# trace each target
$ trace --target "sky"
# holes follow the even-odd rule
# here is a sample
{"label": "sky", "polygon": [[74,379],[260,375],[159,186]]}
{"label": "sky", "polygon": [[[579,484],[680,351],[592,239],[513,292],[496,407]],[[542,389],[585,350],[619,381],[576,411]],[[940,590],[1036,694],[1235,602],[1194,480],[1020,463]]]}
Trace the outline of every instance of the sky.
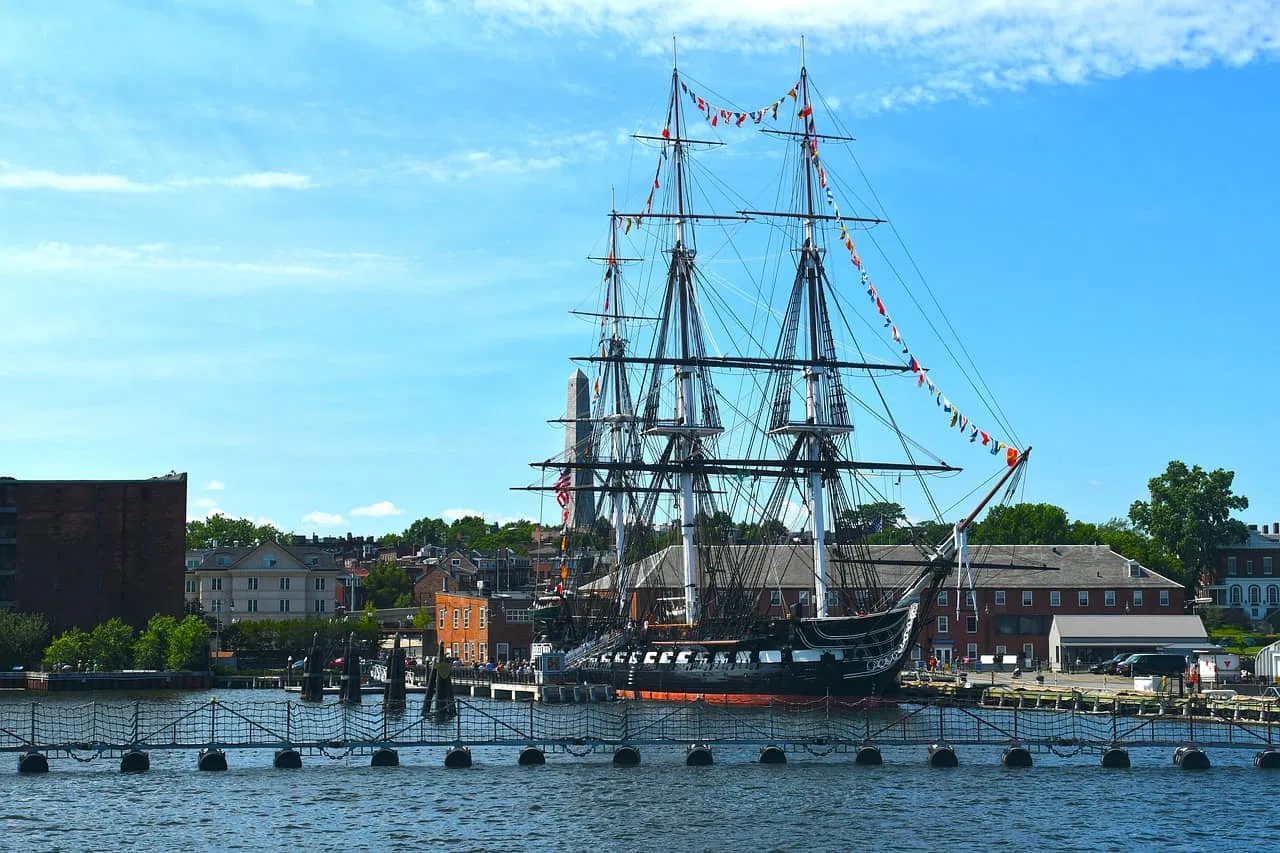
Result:
{"label": "sky", "polygon": [[[974,0],[647,1],[597,0],[129,1],[86,4],[0,4],[0,358],[0,473],[25,478],[133,478],[188,471],[190,518],[221,512],[318,535],[397,532],[419,517],[555,520],[551,502],[510,488],[537,480],[527,463],[556,454],[570,356],[591,352],[594,328],[568,311],[596,309],[611,197],[638,210],[648,189],[655,156],[630,136],[662,129],[676,37],[681,73],[720,102],[752,108],[770,103],[796,81],[803,33],[808,68],[835,122],[858,138],[855,156],[918,270],[915,293],[935,296],[1012,428],[1011,443],[1036,447],[1019,499],[1057,503],[1084,521],[1123,516],[1170,459],[1234,471],[1250,523],[1280,522],[1277,370],[1280,90],[1280,3],[1273,0]],[[902,397],[914,435],[949,461],[987,474],[993,462],[947,427],[927,396]],[[760,136],[705,127],[727,178],[752,183]],[[933,379],[968,410],[969,374],[923,343],[917,348]],[[907,306],[907,285],[885,275],[885,293]],[[923,313],[896,318],[921,342]]]}

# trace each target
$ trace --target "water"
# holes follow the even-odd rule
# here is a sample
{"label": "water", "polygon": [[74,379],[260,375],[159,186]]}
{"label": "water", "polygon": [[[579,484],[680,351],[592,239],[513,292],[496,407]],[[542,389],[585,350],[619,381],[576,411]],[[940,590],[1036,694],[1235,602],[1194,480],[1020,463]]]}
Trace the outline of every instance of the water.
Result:
{"label": "water", "polygon": [[[152,751],[152,770],[139,776],[118,774],[118,759],[54,760],[48,775],[19,776],[10,764],[0,775],[0,850],[71,851],[116,849],[418,851],[564,850],[759,851],[936,850],[940,848],[1035,850],[1253,850],[1280,831],[1280,815],[1266,807],[1280,791],[1280,773],[1255,770],[1249,750],[1211,750],[1214,769],[1197,773],[1173,767],[1170,749],[1134,750],[1131,771],[1102,771],[1095,752],[1067,758],[1039,752],[1030,771],[1002,768],[997,747],[959,747],[960,768],[934,771],[925,765],[923,748],[885,748],[883,767],[855,767],[851,756],[790,754],[787,766],[758,765],[754,748],[716,747],[714,767],[686,768],[682,750],[648,748],[638,768],[614,768],[607,753],[583,757],[550,754],[545,767],[519,768],[515,749],[475,748],[472,770],[444,770],[442,749],[401,749],[399,768],[369,768],[367,756],[336,760],[306,755],[302,771],[274,770],[269,750],[229,750],[227,773],[198,773],[195,752]],[[219,693],[228,700],[280,700],[279,691]],[[182,694],[176,701],[199,701],[200,694]],[[84,702],[82,694],[51,701]]]}

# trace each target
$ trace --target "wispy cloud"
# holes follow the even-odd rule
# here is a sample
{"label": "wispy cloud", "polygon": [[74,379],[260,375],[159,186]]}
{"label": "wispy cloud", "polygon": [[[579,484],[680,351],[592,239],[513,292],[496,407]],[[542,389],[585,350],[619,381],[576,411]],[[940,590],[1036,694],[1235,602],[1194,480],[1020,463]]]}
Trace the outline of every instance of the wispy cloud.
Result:
{"label": "wispy cloud", "polygon": [[531,157],[513,154],[505,155],[484,151],[471,151],[449,155],[433,160],[412,160],[404,162],[401,167],[405,173],[421,175],[433,181],[444,183],[469,181],[491,177],[510,177],[554,170],[564,165],[565,159],[559,156]]}
{"label": "wispy cloud", "polygon": [[460,3],[495,24],[581,34],[606,34],[650,52],[669,51],[671,33],[679,34],[681,45],[690,49],[758,53],[796,51],[799,33],[810,33],[810,50],[816,53],[856,51],[868,57],[893,56],[908,81],[884,86],[855,99],[859,107],[888,108],[957,97],[980,97],[982,91],[1056,83],[1076,84],[1168,67],[1196,68],[1215,63],[1239,65],[1280,56],[1280,4],[1273,0],[1147,0],[1141,3],[1112,0],[1075,0],[1069,3],[993,0],[977,3],[931,0],[885,3],[880,0],[739,0],[733,3],[689,3],[684,0],[654,0],[640,5],[623,0],[474,0]]}
{"label": "wispy cloud", "polygon": [[41,169],[23,169],[0,161],[0,190],[46,190],[76,193],[141,193],[209,186],[266,190],[277,189],[303,190],[313,186],[310,176],[289,172],[260,172],[222,177],[175,178],[156,183],[143,182],[123,175],[110,174],[62,173]]}
{"label": "wispy cloud", "polygon": [[207,509],[212,508],[216,508],[218,504],[214,498],[202,497],[195,501],[195,506]]}
{"label": "wispy cloud", "polygon": [[341,525],[345,523],[344,517],[340,514],[330,513],[322,511],[314,511],[302,517],[301,521],[303,525],[310,527],[333,527]]}
{"label": "wispy cloud", "polygon": [[203,489],[210,491],[220,491],[225,489],[225,482],[218,480],[212,480],[204,485]]}
{"label": "wispy cloud", "polygon": [[404,511],[396,506],[390,501],[381,501],[367,506],[359,507],[352,509],[350,513],[352,516],[365,517],[385,517],[402,515]]}

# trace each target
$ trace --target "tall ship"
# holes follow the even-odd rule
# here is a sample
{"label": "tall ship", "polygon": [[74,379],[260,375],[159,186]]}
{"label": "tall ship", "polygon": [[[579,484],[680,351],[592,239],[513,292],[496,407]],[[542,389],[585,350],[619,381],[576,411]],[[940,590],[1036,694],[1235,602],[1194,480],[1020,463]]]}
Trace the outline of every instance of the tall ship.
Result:
{"label": "tall ship", "polygon": [[[761,703],[780,698],[890,696],[903,666],[921,653],[915,643],[944,584],[965,582],[966,529],[990,502],[1013,493],[1030,453],[1013,442],[997,403],[984,401],[996,432],[980,426],[943,391],[885,305],[892,293],[911,296],[901,279],[882,292],[858,248],[885,219],[845,212],[866,195],[851,187],[862,168],[836,165],[853,144],[815,88],[802,57],[798,80],[763,107],[745,110],[716,105],[674,62],[665,116],[653,132],[634,137],[658,162],[634,209],[610,212],[607,246],[595,259],[604,267],[591,311],[576,311],[591,325],[592,344],[571,379],[564,451],[533,464],[543,476],[528,488],[554,494],[560,513],[559,550],[534,605],[535,651],[561,653],[565,667],[587,682],[610,684],[625,698]],[[931,482],[960,477],[962,468],[929,451],[903,424],[917,414],[983,469],[950,510],[941,507]],[[766,149],[749,191],[777,201],[767,206],[725,187],[703,164],[747,145]],[[909,493],[925,503],[913,516],[898,501]],[[969,381],[965,390],[986,398],[986,383]],[[715,188],[724,207],[711,206]]]}

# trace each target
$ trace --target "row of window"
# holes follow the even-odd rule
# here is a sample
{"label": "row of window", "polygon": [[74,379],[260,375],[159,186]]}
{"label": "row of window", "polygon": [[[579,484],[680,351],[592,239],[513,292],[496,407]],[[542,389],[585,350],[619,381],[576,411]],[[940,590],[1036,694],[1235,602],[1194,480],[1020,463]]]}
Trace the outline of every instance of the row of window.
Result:
{"label": "row of window", "polygon": [[[472,608],[466,608],[453,608],[452,613],[452,626],[455,630],[459,627],[461,615],[461,628],[470,629]],[[487,612],[487,607],[478,607],[478,627],[483,630],[486,626]],[[437,624],[441,626],[447,624],[448,608],[442,606],[439,610],[439,620]]]}
{"label": "row of window", "polygon": [[[937,657],[939,663],[953,663],[953,650],[949,647],[943,646],[933,650],[933,654]],[[971,662],[976,660],[979,656],[978,644],[970,642],[967,646],[965,655]],[[1024,643],[1022,647],[1024,659],[1035,659],[1034,643]],[[1007,645],[995,645],[995,654],[999,659],[1009,654]],[[921,649],[918,645],[913,648],[912,660],[923,660]]]}
{"label": "row of window", "polygon": [[[1268,605],[1280,605],[1280,586],[1272,584],[1267,587],[1266,599]],[[1241,586],[1233,585],[1229,591],[1229,604],[1238,606],[1243,604],[1243,591]],[[1258,605],[1262,603],[1261,599],[1262,595],[1260,586],[1255,585],[1248,587],[1248,597],[1250,605]]]}
{"label": "row of window", "polygon": [[[224,578],[216,577],[208,579],[207,590],[212,591],[222,591]],[[260,589],[260,578],[250,577],[245,579],[246,583],[244,588],[249,591],[255,591]],[[313,579],[313,590],[318,591],[323,591],[327,589],[327,578],[319,577]],[[288,591],[292,589],[291,578],[282,576],[278,581],[280,591]],[[186,593],[196,593],[198,589],[198,581],[194,579],[186,579]],[[234,588],[234,578],[233,582],[230,588]]]}
{"label": "row of window", "polygon": [[[1034,607],[1034,591],[1024,589],[1021,594],[1022,607]],[[1104,607],[1116,607],[1116,591],[1107,589],[1104,593]],[[1132,607],[1140,607],[1144,605],[1144,590],[1132,590]],[[1049,607],[1061,607],[1061,591],[1051,590],[1049,594]],[[1083,607],[1089,606],[1090,599],[1089,590],[1079,590],[1078,595],[1078,606]],[[1170,591],[1162,588],[1159,592],[1159,606],[1166,607],[1170,605]],[[1006,604],[1006,590],[994,590],[994,603],[998,606]],[[937,604],[944,607],[948,604],[949,590],[940,590],[937,595]],[[976,609],[974,590],[967,590],[965,594],[965,606]]]}
{"label": "row of window", "polygon": [[[1238,564],[1237,557],[1233,556],[1227,556],[1227,572],[1228,576],[1236,576],[1238,573]],[[1262,575],[1273,575],[1273,558],[1269,556],[1262,558]],[[1245,576],[1251,576],[1254,574],[1254,560],[1250,558],[1244,559],[1245,567]]]}
{"label": "row of window", "polygon": [[[210,603],[210,612],[219,613],[224,612],[224,599],[213,599]],[[248,599],[245,603],[245,612],[254,613],[259,612],[259,602],[255,599]],[[292,611],[290,599],[281,599],[277,602],[278,612],[287,613]],[[317,613],[327,613],[327,602],[322,599],[318,599],[313,602],[313,610]]]}

